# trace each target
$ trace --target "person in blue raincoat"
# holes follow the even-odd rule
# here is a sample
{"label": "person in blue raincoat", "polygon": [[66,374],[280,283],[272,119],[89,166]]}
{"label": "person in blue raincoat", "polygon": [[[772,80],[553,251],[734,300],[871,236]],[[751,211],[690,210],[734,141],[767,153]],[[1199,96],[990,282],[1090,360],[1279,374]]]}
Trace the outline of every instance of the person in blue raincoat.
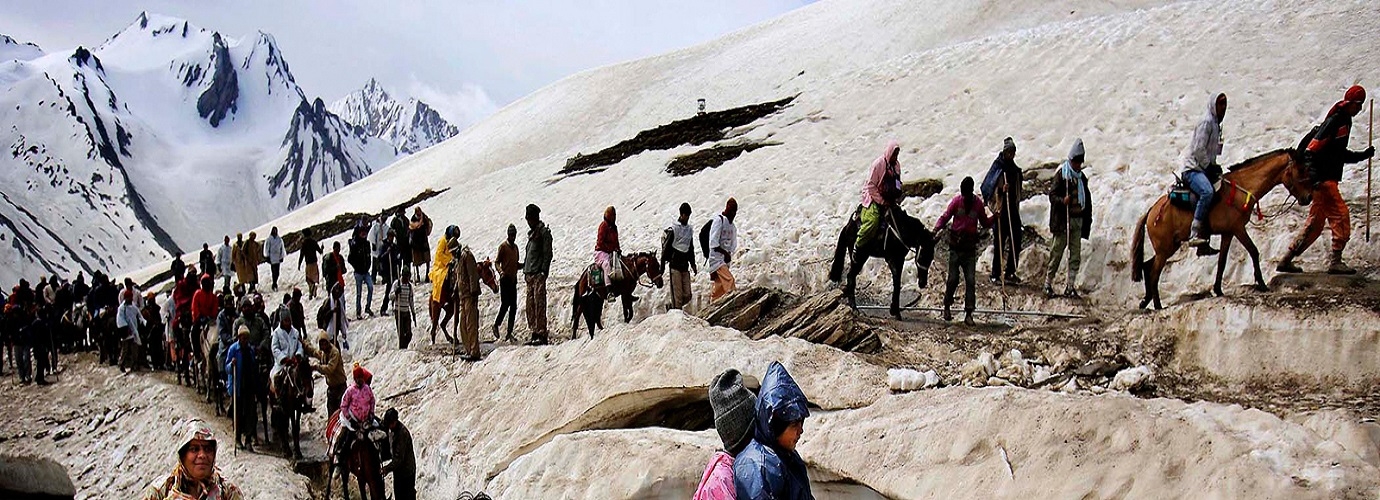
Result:
{"label": "person in blue raincoat", "polygon": [[225,371],[227,379],[227,391],[231,395],[236,419],[236,446],[252,451],[255,439],[256,415],[254,401],[254,387],[247,375],[258,373],[253,347],[249,341],[250,332],[248,327],[242,325],[237,332],[238,341],[228,348],[225,357]]}
{"label": "person in blue raincoat", "polygon": [[803,430],[803,422],[809,415],[806,397],[780,362],[772,362],[768,367],[759,392],[757,403],[757,416],[753,439],[736,458],[733,467],[736,495],[739,500],[760,500],[773,499],[796,500],[802,499],[813,500],[805,463],[795,449]]}

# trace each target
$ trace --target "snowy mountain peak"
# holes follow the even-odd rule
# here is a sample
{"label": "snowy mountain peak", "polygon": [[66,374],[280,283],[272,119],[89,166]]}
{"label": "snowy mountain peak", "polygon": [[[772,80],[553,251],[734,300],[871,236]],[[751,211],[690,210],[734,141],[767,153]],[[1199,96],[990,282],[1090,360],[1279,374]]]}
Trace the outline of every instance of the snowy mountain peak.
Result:
{"label": "snowy mountain peak", "polygon": [[402,152],[411,154],[453,137],[459,133],[459,128],[448,122],[426,103],[410,98],[405,104],[398,102],[376,79],[372,78],[361,89],[351,93],[332,104],[329,109],[343,120],[360,128],[366,135],[382,138],[393,144]]}
{"label": "snowy mountain peak", "polygon": [[0,62],[14,60],[26,61],[40,57],[45,54],[36,44],[27,42],[20,42],[7,35],[0,34]]}
{"label": "snowy mountain peak", "polygon": [[204,29],[190,24],[187,20],[170,16],[141,12],[137,18],[127,27],[114,35],[106,41],[106,45],[120,38],[140,37],[151,38],[164,38],[170,36],[185,38],[205,31]]}

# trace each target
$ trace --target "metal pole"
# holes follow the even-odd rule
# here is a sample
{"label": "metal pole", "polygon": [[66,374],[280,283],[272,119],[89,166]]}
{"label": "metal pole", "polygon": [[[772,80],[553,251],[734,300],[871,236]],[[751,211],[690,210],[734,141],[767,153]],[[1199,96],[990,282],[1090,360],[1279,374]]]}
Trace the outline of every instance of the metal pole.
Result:
{"label": "metal pole", "polygon": [[[1371,205],[1372,197],[1372,189],[1371,184],[1373,159],[1368,159],[1367,171],[1366,210],[1366,225],[1365,240],[1369,243],[1371,232],[1371,215],[1372,209]],[[1368,146],[1373,147],[1373,109],[1374,99],[1371,99],[1369,105],[1368,140]]]}
{"label": "metal pole", "polygon": [[[1036,311],[1019,311],[1003,310],[975,309],[973,313],[993,315],[1034,316],[1064,319],[1081,319],[1087,317],[1081,314],[1061,313],[1051,313]],[[942,312],[943,308],[929,307],[902,307],[901,310],[908,311],[938,312]],[[866,306],[860,305],[855,308],[859,310],[889,310],[889,307],[883,306]]]}

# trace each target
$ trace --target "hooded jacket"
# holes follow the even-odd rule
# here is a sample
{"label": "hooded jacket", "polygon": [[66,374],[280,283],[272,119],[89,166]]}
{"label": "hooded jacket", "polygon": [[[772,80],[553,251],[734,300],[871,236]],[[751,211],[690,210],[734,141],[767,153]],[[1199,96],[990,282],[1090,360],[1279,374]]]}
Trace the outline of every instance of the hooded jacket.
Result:
{"label": "hooded jacket", "polygon": [[890,140],[887,145],[884,154],[875,160],[870,169],[868,179],[863,189],[861,204],[866,208],[875,203],[885,206],[890,204],[888,197],[892,192],[899,193],[901,189],[899,159],[894,165],[888,160],[899,151],[900,147],[898,141]]}
{"label": "hooded jacket", "polygon": [[1312,180],[1316,183],[1329,181],[1340,182],[1344,164],[1360,162],[1368,158],[1364,151],[1356,152],[1348,149],[1349,139],[1353,117],[1341,109],[1346,101],[1340,101],[1332,106],[1323,122],[1305,149],[1305,154],[1310,166]]}
{"label": "hooded jacket", "polygon": [[757,500],[780,499],[784,500],[813,499],[805,463],[797,452],[780,447],[777,443],[777,436],[791,422],[804,420],[809,414],[806,397],[780,362],[771,362],[762,383],[757,402],[757,419],[754,429],[754,438],[734,460],[733,467],[736,495],[739,500]]}
{"label": "hooded jacket", "polygon": [[1191,141],[1183,156],[1183,167],[1187,170],[1202,172],[1210,165],[1217,163],[1217,157],[1222,153],[1222,133],[1219,118],[1216,114],[1216,101],[1223,94],[1214,94],[1208,104],[1207,112],[1203,119],[1196,127]]}

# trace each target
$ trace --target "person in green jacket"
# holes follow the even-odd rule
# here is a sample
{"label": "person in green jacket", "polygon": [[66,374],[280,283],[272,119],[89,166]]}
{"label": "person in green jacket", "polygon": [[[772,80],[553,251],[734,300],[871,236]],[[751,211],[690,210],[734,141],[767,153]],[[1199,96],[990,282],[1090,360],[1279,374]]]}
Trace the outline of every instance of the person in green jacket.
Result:
{"label": "person in green jacket", "polygon": [[529,344],[540,345],[548,343],[546,283],[552,259],[552,239],[550,230],[540,219],[540,208],[533,203],[526,206],[526,219],[529,229],[525,252],[526,260],[521,265],[526,281],[526,302],[525,313],[530,333]]}

